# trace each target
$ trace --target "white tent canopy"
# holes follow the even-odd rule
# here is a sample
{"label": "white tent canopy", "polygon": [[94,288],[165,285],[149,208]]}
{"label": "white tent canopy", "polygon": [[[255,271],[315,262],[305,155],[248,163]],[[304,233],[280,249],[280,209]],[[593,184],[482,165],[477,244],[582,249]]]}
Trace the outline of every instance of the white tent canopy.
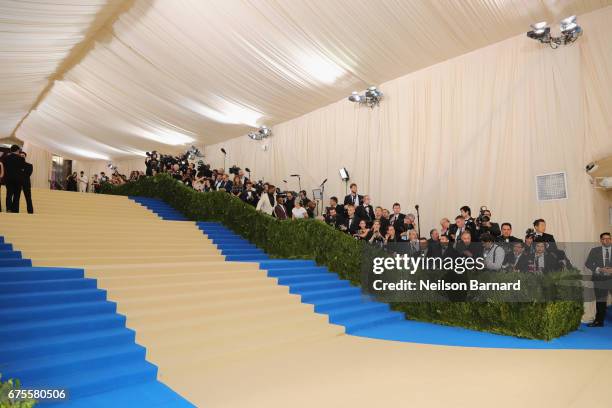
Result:
{"label": "white tent canopy", "polygon": [[170,151],[184,149],[184,144],[211,144],[247,133],[252,127],[281,123],[340,99],[353,91],[380,83],[524,32],[531,23],[544,20],[554,23],[571,14],[580,14],[611,4],[609,0],[542,1],[524,0],[407,1],[335,0],[258,0],[105,1],[100,0],[24,1],[0,0],[0,137],[14,136],[72,158],[108,159],[139,155],[148,150]]}

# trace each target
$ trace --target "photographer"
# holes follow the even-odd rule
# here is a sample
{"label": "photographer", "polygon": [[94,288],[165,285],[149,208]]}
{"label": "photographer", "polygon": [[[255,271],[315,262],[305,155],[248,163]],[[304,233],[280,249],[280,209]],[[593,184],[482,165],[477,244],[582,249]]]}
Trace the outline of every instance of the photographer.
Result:
{"label": "photographer", "polygon": [[240,176],[239,175],[235,175],[233,179],[232,187],[231,188],[231,192],[234,196],[238,196],[242,193],[243,187]]}
{"label": "photographer", "polygon": [[242,191],[239,197],[242,201],[255,207],[257,204],[258,200],[258,196],[255,189],[253,188],[253,184],[249,179],[246,183],[244,190]]}
{"label": "photographer", "polygon": [[485,266],[487,270],[497,271],[501,269],[504,262],[505,256],[505,252],[503,248],[495,243],[492,235],[488,233],[481,234],[481,240],[483,247],[483,256],[485,260]]}
{"label": "photographer", "polygon": [[475,221],[477,233],[480,235],[487,233],[491,234],[494,238],[499,236],[501,234],[499,224],[491,222],[491,213],[486,206],[481,207],[479,217]]}
{"label": "photographer", "polygon": [[148,176],[152,176],[156,174],[159,170],[159,163],[158,156],[156,151],[151,151],[153,152],[146,152],[145,167],[146,165],[146,175]]}
{"label": "photographer", "polygon": [[276,199],[277,203],[274,209],[274,215],[277,219],[281,220],[285,220],[288,219],[288,214],[286,209],[284,205],[284,197],[280,196],[277,196]]}
{"label": "photographer", "polygon": [[381,231],[381,224],[379,220],[374,220],[372,226],[372,228],[370,232],[370,236],[368,240],[369,243],[374,245],[381,246],[385,243],[385,237]]}
{"label": "photographer", "polygon": [[325,223],[335,228],[339,228],[340,225],[344,223],[344,221],[342,215],[339,215],[336,209],[336,207],[330,207],[324,217]]}
{"label": "photographer", "polygon": [[285,206],[287,210],[288,213],[291,214],[293,209],[295,205],[296,198],[293,192],[291,191],[287,191],[286,193]]}

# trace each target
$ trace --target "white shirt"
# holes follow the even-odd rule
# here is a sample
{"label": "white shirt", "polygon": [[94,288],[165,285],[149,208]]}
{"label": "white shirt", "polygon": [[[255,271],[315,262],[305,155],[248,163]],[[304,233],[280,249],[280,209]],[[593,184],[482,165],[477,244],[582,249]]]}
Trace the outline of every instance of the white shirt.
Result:
{"label": "white shirt", "polygon": [[486,269],[493,270],[498,270],[502,267],[505,255],[503,248],[497,245],[493,245],[490,249],[484,252],[485,265]]}
{"label": "white shirt", "polygon": [[[608,247],[606,247],[602,246],[602,255],[603,265],[605,265],[608,267],[612,267],[612,246]],[[601,268],[597,267],[595,271],[597,273],[601,273]]]}
{"label": "white shirt", "polygon": [[305,207],[295,207],[292,209],[292,213],[293,217],[297,219],[304,218],[307,213],[307,211],[303,208]]}

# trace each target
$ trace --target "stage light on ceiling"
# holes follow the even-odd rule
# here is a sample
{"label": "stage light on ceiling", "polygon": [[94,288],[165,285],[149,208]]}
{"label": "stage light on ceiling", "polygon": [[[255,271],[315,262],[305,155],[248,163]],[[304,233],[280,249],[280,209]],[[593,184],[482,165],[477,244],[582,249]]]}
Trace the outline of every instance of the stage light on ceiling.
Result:
{"label": "stage light on ceiling", "polygon": [[546,22],[541,22],[531,25],[532,31],[527,32],[527,36],[544,44],[548,44],[551,48],[555,49],[562,45],[567,45],[575,42],[582,33],[582,29],[576,22],[576,16],[570,16],[560,21],[560,36],[552,36],[550,32],[550,28]]}
{"label": "stage light on ceiling", "polygon": [[355,91],[348,97],[348,100],[354,103],[357,103],[361,105],[365,105],[371,108],[378,106],[383,98],[383,93],[374,86],[372,86],[367,89],[363,95],[361,95]]}
{"label": "stage light on ceiling", "polygon": [[248,133],[247,135],[250,139],[255,140],[262,140],[272,135],[272,133],[271,129],[266,126],[261,126],[257,131],[253,131]]}

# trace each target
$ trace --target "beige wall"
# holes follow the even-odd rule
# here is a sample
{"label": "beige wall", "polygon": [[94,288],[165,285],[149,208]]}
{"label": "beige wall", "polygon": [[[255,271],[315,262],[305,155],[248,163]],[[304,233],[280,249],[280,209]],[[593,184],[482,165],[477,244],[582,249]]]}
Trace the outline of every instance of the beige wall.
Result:
{"label": "beige wall", "polygon": [[[269,180],[283,187],[282,179],[289,180],[288,188],[297,189],[297,180],[288,176],[294,173],[302,174],[302,186],[310,191],[328,177],[326,195],[344,196],[345,188],[338,175],[338,168],[345,167],[362,192],[371,194],[374,203],[389,207],[398,200],[406,211],[413,211],[414,204],[420,204],[423,230],[436,226],[441,216],[455,217],[460,206],[467,204],[475,209],[484,204],[492,208],[495,220],[512,222],[519,237],[535,218],[542,217],[548,221],[550,231],[560,240],[581,241],[594,240],[605,226],[595,214],[607,210],[609,201],[595,192],[584,169],[586,163],[612,154],[612,48],[608,39],[612,37],[612,6],[580,17],[585,34],[573,45],[553,50],[521,35],[380,85],[386,96],[380,107],[371,110],[343,100],[273,127],[274,137],[256,143],[244,136],[205,148],[207,158],[216,167],[223,165],[222,146],[228,151],[228,167],[234,163],[252,168],[255,178]],[[567,201],[537,202],[535,194],[535,175],[558,171],[567,171],[569,194]]]}

